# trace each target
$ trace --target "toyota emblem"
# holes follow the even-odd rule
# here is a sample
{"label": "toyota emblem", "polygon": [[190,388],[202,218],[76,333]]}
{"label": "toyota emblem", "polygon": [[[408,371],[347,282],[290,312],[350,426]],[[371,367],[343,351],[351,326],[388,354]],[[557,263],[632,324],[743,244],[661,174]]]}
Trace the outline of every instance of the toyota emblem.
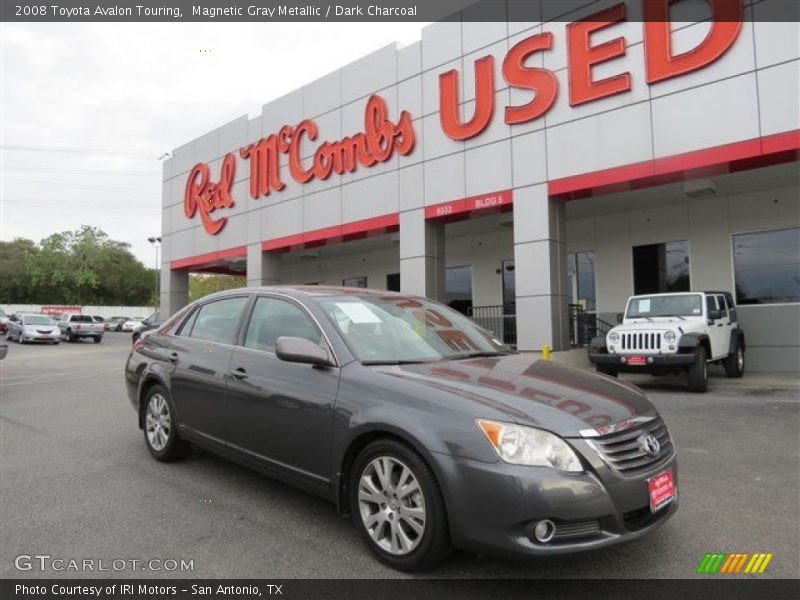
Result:
{"label": "toyota emblem", "polygon": [[651,457],[655,456],[659,453],[660,449],[660,443],[656,437],[651,434],[647,434],[639,437],[638,441],[642,450],[646,455]]}

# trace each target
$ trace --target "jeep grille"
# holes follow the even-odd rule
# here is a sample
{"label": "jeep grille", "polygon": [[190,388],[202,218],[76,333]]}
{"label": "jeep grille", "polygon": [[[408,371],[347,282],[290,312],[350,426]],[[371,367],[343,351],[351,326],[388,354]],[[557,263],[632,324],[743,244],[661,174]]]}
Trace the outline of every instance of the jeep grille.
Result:
{"label": "jeep grille", "polygon": [[637,332],[633,333],[621,333],[621,349],[629,351],[642,351],[646,350],[653,351],[660,350],[661,346],[661,333],[649,332]]}

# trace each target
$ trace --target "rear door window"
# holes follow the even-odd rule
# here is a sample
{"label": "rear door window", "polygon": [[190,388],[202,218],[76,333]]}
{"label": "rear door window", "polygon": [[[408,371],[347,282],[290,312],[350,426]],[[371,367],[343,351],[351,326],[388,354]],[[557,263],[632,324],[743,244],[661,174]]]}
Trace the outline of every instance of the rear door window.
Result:
{"label": "rear door window", "polygon": [[190,335],[193,338],[232,345],[235,339],[241,317],[248,300],[247,296],[241,296],[214,301],[203,305],[198,311]]}

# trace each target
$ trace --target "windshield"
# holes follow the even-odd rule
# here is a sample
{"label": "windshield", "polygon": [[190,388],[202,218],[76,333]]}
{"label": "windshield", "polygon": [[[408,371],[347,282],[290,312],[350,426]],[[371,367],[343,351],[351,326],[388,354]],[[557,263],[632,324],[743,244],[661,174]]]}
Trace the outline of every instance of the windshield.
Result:
{"label": "windshield", "polygon": [[676,316],[702,316],[702,300],[700,295],[677,295],[673,296],[645,296],[632,298],[628,305],[626,318],[642,318]]}
{"label": "windshield", "polygon": [[321,305],[359,360],[365,364],[391,364],[464,358],[475,356],[504,354],[512,351],[491,334],[459,313],[439,304],[421,299],[400,296],[356,295],[343,295],[319,299]]}
{"label": "windshield", "polygon": [[41,315],[28,315],[23,317],[24,324],[29,325],[53,325],[52,321],[49,317]]}

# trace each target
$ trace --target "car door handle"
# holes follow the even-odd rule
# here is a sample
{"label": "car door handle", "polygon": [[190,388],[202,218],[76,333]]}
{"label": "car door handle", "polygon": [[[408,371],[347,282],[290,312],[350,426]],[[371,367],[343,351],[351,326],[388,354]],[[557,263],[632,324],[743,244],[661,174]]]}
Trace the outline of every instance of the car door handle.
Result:
{"label": "car door handle", "polygon": [[241,367],[238,368],[229,372],[229,373],[233,378],[238,380],[242,380],[248,377],[245,369]]}
{"label": "car door handle", "polygon": [[179,356],[177,352],[172,352],[167,357],[168,361],[174,364],[178,363],[179,357]]}

